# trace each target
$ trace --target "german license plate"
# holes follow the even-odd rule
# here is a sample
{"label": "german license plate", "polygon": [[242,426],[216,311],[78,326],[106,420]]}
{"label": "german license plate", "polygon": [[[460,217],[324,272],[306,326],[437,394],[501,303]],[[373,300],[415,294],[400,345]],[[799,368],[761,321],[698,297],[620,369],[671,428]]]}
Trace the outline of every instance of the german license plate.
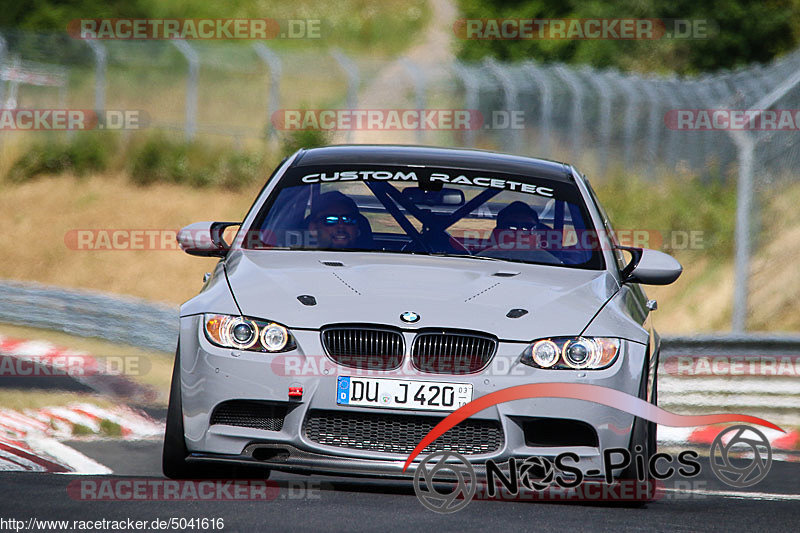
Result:
{"label": "german license plate", "polygon": [[472,401],[473,384],[407,380],[366,378],[347,376],[338,378],[337,395],[337,404],[368,407],[444,411],[453,411]]}

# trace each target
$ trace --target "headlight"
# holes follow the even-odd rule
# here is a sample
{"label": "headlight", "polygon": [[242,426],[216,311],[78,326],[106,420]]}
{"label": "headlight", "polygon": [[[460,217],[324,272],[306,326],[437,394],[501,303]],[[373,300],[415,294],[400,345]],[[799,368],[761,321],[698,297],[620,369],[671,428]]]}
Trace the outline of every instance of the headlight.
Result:
{"label": "headlight", "polygon": [[620,340],[613,338],[569,337],[557,337],[559,338],[543,339],[533,342],[523,353],[521,362],[533,367],[549,369],[588,369],[592,370],[606,368],[612,364],[616,359],[620,350]]}
{"label": "headlight", "polygon": [[214,344],[221,347],[252,351],[273,353],[289,351],[295,349],[296,345],[291,335],[284,326],[268,321],[239,316],[204,314],[204,331],[207,339]]}
{"label": "headlight", "polygon": [[560,349],[552,340],[542,340],[535,343],[532,347],[532,353],[533,361],[539,366],[546,368],[550,368],[557,363],[560,353]]}

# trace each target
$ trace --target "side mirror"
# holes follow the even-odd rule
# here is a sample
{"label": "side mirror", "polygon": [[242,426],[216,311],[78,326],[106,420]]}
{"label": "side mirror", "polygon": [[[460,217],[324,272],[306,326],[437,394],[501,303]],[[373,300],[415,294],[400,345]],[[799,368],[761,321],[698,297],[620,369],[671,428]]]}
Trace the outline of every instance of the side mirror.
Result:
{"label": "side mirror", "polygon": [[230,248],[230,244],[226,243],[222,236],[224,231],[227,227],[241,225],[241,222],[198,222],[189,225],[181,229],[177,235],[177,240],[182,250],[191,255],[210,257],[224,257]]}
{"label": "side mirror", "polygon": [[640,283],[650,285],[667,285],[673,283],[682,273],[682,265],[671,256],[656,250],[620,246],[619,248],[627,251],[632,254],[632,258],[621,274],[623,283]]}

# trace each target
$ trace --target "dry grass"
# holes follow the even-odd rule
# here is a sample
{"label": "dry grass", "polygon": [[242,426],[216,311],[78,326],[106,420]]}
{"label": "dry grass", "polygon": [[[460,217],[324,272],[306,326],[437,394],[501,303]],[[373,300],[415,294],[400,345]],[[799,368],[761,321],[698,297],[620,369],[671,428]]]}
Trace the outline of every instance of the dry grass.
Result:
{"label": "dry grass", "polygon": [[[796,310],[796,303],[800,297],[800,269],[796,266],[797,254],[800,249],[800,212],[796,207],[800,202],[800,185],[787,186],[780,185],[780,195],[773,191],[764,191],[767,201],[763,209],[761,238],[753,242],[748,309],[748,329],[755,331],[800,331],[800,315]],[[724,331],[730,328],[735,281],[733,261],[720,261],[710,257],[687,257],[676,256],[684,263],[684,273],[675,284],[665,287],[650,287],[646,289],[649,295],[660,300],[660,310],[655,314],[656,326],[663,332],[689,333],[698,332]]]}
{"label": "dry grass", "polygon": [[714,262],[708,258],[688,257],[676,256],[684,267],[684,272],[676,282],[668,286],[649,286],[644,288],[649,297],[659,301],[659,310],[653,315],[654,325],[661,333],[698,333],[728,330],[730,326],[731,306],[733,295],[733,270],[731,264]]}
{"label": "dry grass", "polygon": [[115,404],[113,401],[103,396],[92,394],[75,393],[51,391],[37,391],[33,393],[28,389],[0,389],[0,407],[20,411],[26,409],[37,409],[45,407],[50,407],[65,406],[77,403],[90,403],[105,408],[112,408]]}
{"label": "dry grass", "polygon": [[800,203],[800,185],[795,184],[782,190],[780,194],[772,196],[769,208],[763,216],[763,231],[756,248],[751,266],[749,316],[748,327],[757,330],[800,330],[800,315],[797,311],[797,302],[800,297],[800,269],[797,264],[798,254],[800,247],[800,212],[797,208]]}
{"label": "dry grass", "polygon": [[195,190],[175,185],[158,184],[143,188],[130,185],[123,175],[110,177],[92,177],[79,181],[69,176],[46,178],[15,186],[0,183],[0,225],[8,230],[0,234],[0,246],[9,258],[0,265],[0,278],[6,278],[126,294],[172,304],[180,303],[194,296],[201,286],[203,273],[213,269],[216,260],[188,256],[177,250],[130,251],[126,250],[76,250],[68,248],[65,237],[71,229],[151,229],[176,230],[192,222],[203,220],[241,220],[256,194],[260,184],[236,193],[219,190]]}

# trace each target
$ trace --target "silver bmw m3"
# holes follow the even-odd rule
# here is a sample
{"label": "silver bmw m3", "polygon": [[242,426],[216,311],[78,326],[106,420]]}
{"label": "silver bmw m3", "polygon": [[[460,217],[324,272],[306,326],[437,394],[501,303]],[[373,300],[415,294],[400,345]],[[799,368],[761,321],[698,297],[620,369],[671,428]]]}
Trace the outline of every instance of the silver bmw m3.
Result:
{"label": "silver bmw m3", "polygon": [[[163,455],[163,473],[174,478],[265,476],[270,471],[401,477],[412,474],[417,461],[404,471],[404,461],[431,429],[447,415],[483,395],[524,383],[585,383],[617,390],[656,404],[659,339],[647,320],[656,303],[646,298],[641,284],[670,284],[682,273],[679,263],[659,251],[621,246],[587,179],[569,164],[481,151],[399,146],[333,146],[299,151],[279,165],[241,222],[200,222],[182,229],[177,239],[188,254],[221,258],[200,293],[182,306]],[[477,413],[437,438],[425,451],[454,451],[474,464],[570,451],[580,456],[580,468],[592,476],[603,473],[602,449],[623,447],[648,456],[655,453],[655,424],[598,403],[564,398],[530,398],[498,404]]]}

